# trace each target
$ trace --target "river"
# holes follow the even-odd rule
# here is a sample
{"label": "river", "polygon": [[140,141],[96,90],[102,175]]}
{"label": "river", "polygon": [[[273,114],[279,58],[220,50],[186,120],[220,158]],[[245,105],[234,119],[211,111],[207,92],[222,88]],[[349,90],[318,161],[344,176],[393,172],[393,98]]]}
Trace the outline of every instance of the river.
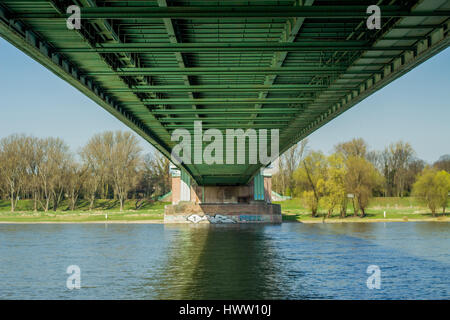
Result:
{"label": "river", "polygon": [[[450,299],[450,222],[389,223],[363,223],[317,224],[285,223],[281,225],[171,225],[149,224],[0,224],[0,299]],[[79,266],[81,288],[69,290],[67,286],[67,266]],[[380,289],[369,289],[367,268],[372,265],[380,269]]]}

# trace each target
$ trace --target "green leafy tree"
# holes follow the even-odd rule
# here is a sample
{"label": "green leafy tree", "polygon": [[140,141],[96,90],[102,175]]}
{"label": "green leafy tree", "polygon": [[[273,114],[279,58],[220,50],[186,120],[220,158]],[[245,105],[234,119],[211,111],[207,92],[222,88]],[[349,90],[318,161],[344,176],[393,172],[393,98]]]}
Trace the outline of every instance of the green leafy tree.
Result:
{"label": "green leafy tree", "polygon": [[302,194],[302,198],[305,206],[306,207],[311,211],[312,215],[312,217],[315,217],[317,215],[319,202],[318,199],[315,194],[312,190],[308,191],[304,191]]}
{"label": "green leafy tree", "polygon": [[361,210],[361,217],[365,217],[365,209],[367,208],[369,201],[372,196],[372,190],[383,181],[379,173],[371,163],[365,159],[360,157],[351,156],[347,158],[346,163],[347,172],[345,179],[346,188],[350,193],[354,194],[356,204],[354,207],[354,214],[357,215],[359,210]]}
{"label": "green leafy tree", "polygon": [[413,193],[424,200],[431,211],[434,217],[438,208],[441,207],[443,208],[443,213],[445,213],[445,209],[448,203],[448,195],[450,191],[450,174],[445,171],[437,171],[436,169],[427,167],[418,178],[414,185],[413,189]]}
{"label": "green leafy tree", "polygon": [[294,177],[297,186],[297,190],[302,190],[302,195],[306,205],[311,211],[313,217],[315,217],[318,211],[318,207],[320,199],[322,196],[321,187],[326,178],[327,168],[327,160],[323,153],[319,152],[310,152],[305,158],[298,169],[294,173]]}
{"label": "green leafy tree", "polygon": [[328,216],[329,218],[331,216],[335,208],[339,206],[341,207],[341,218],[344,212],[343,207],[345,205],[346,199],[345,177],[347,172],[345,165],[345,161],[341,154],[334,154],[328,157],[328,166],[325,180],[320,180],[318,187],[319,191],[323,196],[320,201],[320,205],[327,210]]}

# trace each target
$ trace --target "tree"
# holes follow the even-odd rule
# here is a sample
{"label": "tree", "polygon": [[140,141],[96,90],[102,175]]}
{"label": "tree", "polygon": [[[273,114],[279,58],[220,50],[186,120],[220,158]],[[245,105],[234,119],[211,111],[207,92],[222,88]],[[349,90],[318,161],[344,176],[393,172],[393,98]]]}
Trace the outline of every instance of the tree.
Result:
{"label": "tree", "polygon": [[414,156],[415,152],[409,143],[405,143],[399,140],[399,142],[391,144],[384,150],[381,156],[383,164],[383,173],[385,178],[386,186],[385,186],[387,195],[393,195],[402,197],[404,196],[404,192],[407,186],[408,176],[408,170],[411,163],[417,159]]}
{"label": "tree", "polygon": [[292,195],[294,191],[295,187],[294,172],[298,167],[303,158],[306,151],[308,139],[304,139],[299,143],[296,144],[286,151],[282,156],[282,161],[285,175],[286,187],[285,192],[286,190],[288,194]]}
{"label": "tree", "polygon": [[449,173],[450,173],[450,155],[448,154],[440,157],[439,160],[434,163],[433,166],[434,167],[439,170],[443,170]]}
{"label": "tree", "polygon": [[92,167],[86,166],[85,169],[85,174],[84,181],[82,186],[85,197],[85,198],[89,200],[89,208],[90,212],[93,209],[97,191],[100,184],[101,178]]}
{"label": "tree", "polygon": [[304,159],[298,169],[294,173],[294,178],[296,182],[298,190],[304,190],[302,194],[306,204],[311,211],[313,217],[317,215],[319,201],[322,195],[321,191],[319,187],[323,184],[326,178],[327,168],[327,158],[320,152],[310,152]]}
{"label": "tree", "polygon": [[412,158],[408,165],[405,176],[405,191],[404,189],[405,194],[409,195],[413,194],[412,193],[413,186],[416,180],[418,175],[422,172],[426,165],[425,161],[421,160],[422,159]]}
{"label": "tree", "polygon": [[304,191],[302,194],[302,198],[305,206],[311,211],[312,215],[312,217],[315,217],[317,214],[318,210],[319,200],[314,191],[310,190],[308,191]]}
{"label": "tree", "polygon": [[[112,136],[111,138],[112,132],[105,132],[105,133],[94,135],[80,151],[80,155],[82,162],[86,169],[83,189],[85,196],[89,201],[89,210],[92,210],[94,205],[95,199],[100,186],[104,187],[108,182],[108,155],[110,151],[108,150],[111,146]],[[101,196],[105,196],[105,192],[101,192]]]}
{"label": "tree", "polygon": [[26,163],[28,175],[28,192],[32,195],[34,211],[36,212],[38,209],[38,203],[41,197],[41,187],[39,169],[44,158],[43,144],[42,140],[34,137],[29,137],[28,142],[28,146],[26,149],[26,153],[24,156]]}
{"label": "tree", "polygon": [[365,159],[360,157],[350,156],[346,162],[347,173],[345,179],[346,189],[353,194],[358,205],[354,207],[354,211],[355,217],[358,213],[359,209],[361,210],[361,217],[365,217],[365,210],[372,195],[372,190],[377,184],[381,183],[382,179],[378,172],[370,162]]}
{"label": "tree", "polygon": [[88,171],[88,167],[84,166],[82,167],[79,163],[72,161],[68,164],[67,171],[67,179],[66,184],[67,194],[70,204],[70,210],[74,211],[81,191],[86,178],[86,172]]}
{"label": "tree", "polygon": [[38,175],[41,186],[43,198],[44,202],[40,202],[46,213],[49,209],[50,201],[53,200],[53,208],[55,212],[64,193],[67,166],[71,157],[68,146],[64,142],[64,141],[58,138],[46,138],[39,141],[42,154],[42,159],[38,162],[37,167]]}
{"label": "tree", "polygon": [[438,172],[437,173],[435,177],[435,182],[437,186],[437,190],[436,190],[439,198],[439,202],[438,202],[443,211],[443,214],[445,214],[445,211],[448,204],[448,200],[450,191],[450,174],[446,171],[442,170]]}
{"label": "tree", "polygon": [[424,200],[431,211],[434,217],[438,208],[442,206],[444,214],[448,201],[448,195],[450,191],[450,174],[443,170],[439,171],[434,168],[426,167],[415,183],[413,189],[413,193]]}
{"label": "tree", "polygon": [[20,194],[24,188],[27,175],[26,161],[24,157],[28,143],[28,138],[23,135],[11,135],[0,140],[0,176],[2,176],[2,181],[4,185],[4,189],[9,195],[11,206],[11,212],[15,212],[16,205],[19,199]]}
{"label": "tree", "polygon": [[336,207],[340,206],[340,211],[341,217],[345,217],[346,196],[345,181],[345,177],[347,173],[343,157],[339,154],[334,154],[328,157],[328,166],[325,180],[320,180],[318,187],[320,193],[324,195],[320,201],[322,207],[326,208],[328,213],[328,217],[330,217]]}
{"label": "tree", "polygon": [[353,157],[357,157],[366,158],[368,151],[368,147],[366,142],[361,138],[355,138],[350,141],[341,143],[336,145],[335,148],[335,152],[338,153],[342,154],[345,158]]}
{"label": "tree", "polygon": [[155,150],[154,152],[146,155],[143,160],[143,165],[140,183],[139,183],[141,191],[148,197],[153,195],[158,196],[163,195],[169,192],[171,188],[171,183],[169,171],[170,161],[164,156],[159,152]]}
{"label": "tree", "polygon": [[98,192],[101,198],[106,198],[108,194],[108,188],[110,180],[110,154],[114,138],[113,137],[114,133],[110,131],[94,135],[80,151],[80,156],[83,162],[89,169],[90,173],[87,178],[89,183],[88,190],[89,197],[91,201],[90,207],[92,207],[95,199],[95,194]]}
{"label": "tree", "polygon": [[307,139],[305,139],[300,142],[294,145],[281,155],[278,162],[279,168],[278,172],[273,176],[273,185],[274,189],[282,194],[293,195],[295,189],[296,183],[294,177],[294,172],[298,167],[305,155],[307,148]]}
{"label": "tree", "polygon": [[93,141],[100,146],[100,150],[104,150],[106,157],[101,156],[99,161],[106,161],[101,167],[105,167],[113,185],[115,195],[118,197],[120,205],[120,211],[123,211],[124,203],[131,188],[134,187],[137,182],[137,171],[141,163],[141,148],[139,147],[137,138],[129,132],[115,131],[117,132],[107,132],[94,136]]}

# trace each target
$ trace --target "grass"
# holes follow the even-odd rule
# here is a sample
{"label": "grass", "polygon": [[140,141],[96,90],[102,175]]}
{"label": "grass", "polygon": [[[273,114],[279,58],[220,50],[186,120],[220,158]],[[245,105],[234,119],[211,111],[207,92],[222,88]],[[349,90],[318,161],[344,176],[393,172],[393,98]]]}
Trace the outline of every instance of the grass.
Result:
{"label": "grass", "polygon": [[136,208],[136,201],[132,200],[127,200],[121,213],[118,200],[101,199],[96,201],[93,210],[89,212],[89,202],[84,200],[79,203],[74,211],[70,210],[67,201],[62,202],[57,211],[50,210],[47,212],[41,211],[33,212],[33,200],[19,200],[15,213],[10,212],[10,201],[0,200],[0,222],[86,222],[115,221],[148,221],[163,220],[164,206],[171,203],[163,202],[154,202],[148,201],[143,203],[139,209]]}
{"label": "grass", "polygon": [[[124,207],[124,211],[120,212],[118,200],[101,199],[95,201],[95,205],[92,211],[89,211],[89,201],[79,200],[76,210],[70,211],[68,201],[63,201],[57,211],[49,210],[47,213],[43,211],[33,212],[33,200],[20,200],[14,213],[10,213],[10,202],[6,200],[0,200],[0,222],[22,222],[26,223],[39,222],[99,222],[106,221],[106,213],[109,221],[125,222],[142,221],[154,222],[164,220],[164,206],[171,203],[146,201],[137,209],[135,200],[126,200]],[[412,197],[398,198],[375,198],[371,201],[364,218],[353,217],[352,205],[348,205],[347,218],[341,219],[337,211],[331,218],[326,218],[326,211],[320,207],[318,217],[312,218],[308,209],[303,206],[301,199],[294,199],[278,202],[282,208],[283,221],[314,222],[344,222],[387,221],[428,220],[428,219],[450,221],[450,218],[439,214],[434,219],[426,206],[418,199]],[[386,219],[382,216],[386,210]]]}
{"label": "grass", "polygon": [[[353,216],[353,209],[351,204],[348,205],[347,216],[345,219],[340,218],[339,212],[334,213],[329,219],[325,209],[319,208],[318,216],[313,218],[309,210],[303,206],[301,199],[296,198],[276,203],[280,204],[282,209],[283,221],[318,222],[326,221],[333,222],[360,222],[374,220],[390,221],[427,220],[431,219],[435,220],[450,221],[450,218],[441,214],[436,214],[436,218],[434,218],[424,203],[419,199],[412,197],[406,197],[402,198],[396,197],[378,197],[372,199],[366,211],[366,216],[363,218]],[[384,211],[386,211],[386,218],[384,218]]]}

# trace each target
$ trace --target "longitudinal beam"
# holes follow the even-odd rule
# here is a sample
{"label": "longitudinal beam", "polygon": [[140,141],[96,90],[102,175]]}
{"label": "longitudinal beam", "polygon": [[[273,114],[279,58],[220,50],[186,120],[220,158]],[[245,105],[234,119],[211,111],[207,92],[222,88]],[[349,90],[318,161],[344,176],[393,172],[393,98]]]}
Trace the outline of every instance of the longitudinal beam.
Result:
{"label": "longitudinal beam", "polygon": [[[181,118],[161,118],[159,121],[166,123],[175,122],[185,122],[192,123],[192,122],[201,120],[204,122],[218,122],[223,124],[224,121],[248,121],[252,120],[252,118],[246,117],[247,118],[239,117],[234,117],[226,116],[228,117],[223,117],[211,118],[213,117],[204,118],[200,119],[195,117]],[[257,121],[264,122],[268,122],[272,123],[276,121],[277,122],[288,122],[292,120],[291,118],[283,117],[270,117],[266,118],[258,118]]]}
{"label": "longitudinal beam", "polygon": [[410,46],[380,46],[374,47],[365,41],[316,41],[312,42],[296,42],[292,43],[286,42],[215,42],[193,43],[133,43],[111,44],[100,44],[92,48],[67,47],[59,50],[62,53],[116,53],[123,52],[146,53],[202,52],[271,52],[275,51],[298,52],[322,52],[327,51],[331,52],[340,51],[402,51],[409,50]]}
{"label": "longitudinal beam", "polygon": [[203,109],[199,109],[195,110],[191,109],[178,109],[154,109],[149,112],[156,115],[171,114],[200,114],[235,114],[246,114],[250,113],[267,114],[279,114],[281,113],[286,114],[290,113],[294,114],[298,113],[301,109],[297,108],[267,108],[256,110],[253,108],[225,108]]}
{"label": "longitudinal beam", "polygon": [[[176,19],[185,18],[256,18],[260,17],[271,18],[281,17],[322,18],[368,18],[367,6],[358,6],[343,5],[339,6],[315,6],[311,7],[303,6],[292,7],[288,6],[240,6],[230,7],[226,6],[176,7],[104,7],[82,8],[81,15],[82,19],[128,19],[143,20],[151,18],[172,18]],[[411,17],[450,16],[449,11],[416,11],[412,12],[407,8],[400,6],[379,6],[382,12],[384,17]],[[60,14],[49,12],[31,12],[14,15],[18,19],[67,19],[71,14]]]}
{"label": "longitudinal beam", "polygon": [[85,75],[96,76],[114,76],[118,75],[123,76],[152,75],[200,75],[198,76],[207,75],[251,75],[260,74],[267,75],[290,74],[288,75],[297,74],[325,74],[342,73],[344,72],[348,74],[370,74],[380,72],[383,70],[353,70],[347,71],[343,68],[298,68],[294,67],[288,68],[215,68],[142,68],[139,70],[135,70],[99,71],[89,72]]}
{"label": "longitudinal beam", "polygon": [[192,99],[174,98],[172,99],[143,99],[143,102],[147,105],[174,105],[197,104],[212,104],[223,105],[244,104],[261,103],[268,104],[299,103],[306,102],[310,102],[314,100],[311,98],[269,98],[265,99],[251,98],[204,98]]}
{"label": "longitudinal beam", "polygon": [[303,91],[322,91],[327,88],[327,92],[334,91],[348,91],[357,87],[354,85],[336,85],[330,88],[330,85],[306,84],[281,84],[267,85],[263,84],[259,85],[255,84],[250,85],[246,84],[235,85],[231,84],[232,85],[150,85],[152,86],[139,85],[132,88],[115,88],[109,89],[109,92],[187,92],[250,92],[263,90],[281,92],[287,92],[292,91],[296,92]]}

